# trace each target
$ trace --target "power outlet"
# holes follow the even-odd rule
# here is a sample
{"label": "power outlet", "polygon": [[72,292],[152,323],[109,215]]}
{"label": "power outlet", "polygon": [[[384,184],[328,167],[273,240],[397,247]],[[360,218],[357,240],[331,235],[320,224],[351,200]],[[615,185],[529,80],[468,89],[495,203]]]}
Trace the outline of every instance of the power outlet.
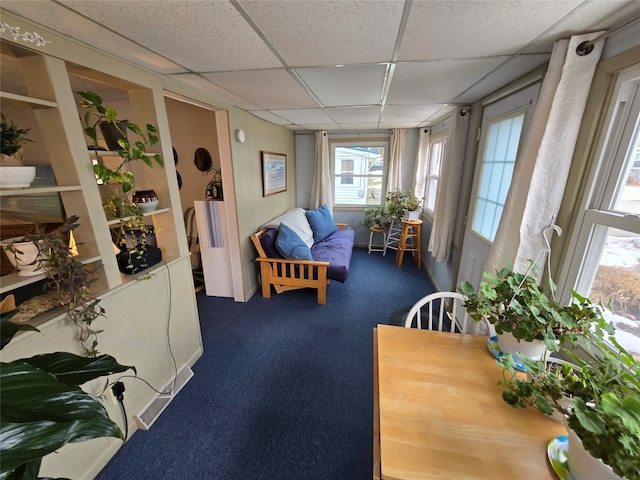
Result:
{"label": "power outlet", "polygon": [[112,389],[113,388],[108,388],[107,391],[107,395],[113,405],[117,405],[117,403],[118,403],[115,395]]}

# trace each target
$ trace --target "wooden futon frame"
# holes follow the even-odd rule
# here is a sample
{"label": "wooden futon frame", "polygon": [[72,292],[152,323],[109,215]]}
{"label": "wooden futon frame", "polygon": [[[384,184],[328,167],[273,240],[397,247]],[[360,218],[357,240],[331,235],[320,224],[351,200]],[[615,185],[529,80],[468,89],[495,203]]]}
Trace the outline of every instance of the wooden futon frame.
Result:
{"label": "wooden futon frame", "polygon": [[[326,290],[330,281],[327,277],[329,262],[321,261],[294,260],[282,258],[268,258],[259,239],[268,229],[264,228],[250,236],[258,254],[256,261],[260,262],[260,267],[263,298],[271,298],[271,284],[277,293],[304,288],[312,288],[317,290],[317,304],[326,304]],[[346,228],[348,224],[336,223],[337,227],[342,229]]]}

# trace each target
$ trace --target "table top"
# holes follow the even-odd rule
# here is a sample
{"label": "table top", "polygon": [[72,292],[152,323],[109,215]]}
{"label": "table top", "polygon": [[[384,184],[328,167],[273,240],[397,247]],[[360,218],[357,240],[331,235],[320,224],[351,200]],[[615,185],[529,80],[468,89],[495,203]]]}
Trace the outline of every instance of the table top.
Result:
{"label": "table top", "polygon": [[496,383],[502,379],[502,371],[487,348],[487,337],[439,332],[383,325],[377,328],[377,351],[381,474],[383,480],[442,479],[503,479],[552,480],[557,478],[548,463],[546,451],[549,441],[556,436],[566,434],[565,427],[533,409],[514,409],[501,399],[502,387]]}

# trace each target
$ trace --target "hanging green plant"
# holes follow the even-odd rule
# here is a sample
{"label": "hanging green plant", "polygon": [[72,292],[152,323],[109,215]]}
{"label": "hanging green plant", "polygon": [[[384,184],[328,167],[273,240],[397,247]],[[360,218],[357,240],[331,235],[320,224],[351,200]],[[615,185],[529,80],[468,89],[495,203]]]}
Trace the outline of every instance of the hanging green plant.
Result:
{"label": "hanging green plant", "polygon": [[[112,107],[103,105],[103,100],[98,94],[88,91],[76,92],[83,98],[79,107],[90,109],[84,116],[84,132],[97,145],[98,141],[96,127],[104,122],[113,126],[121,135],[117,140],[117,152],[121,159],[120,165],[116,169],[112,169],[101,163],[94,164],[94,171],[99,180],[106,184],[111,183],[120,183],[124,193],[131,191],[136,183],[132,172],[124,169],[130,162],[141,161],[151,168],[155,162],[162,168],[164,164],[162,155],[157,153],[148,153],[148,148],[156,144],[158,140],[156,127],[151,124],[147,124],[144,130],[134,123],[127,120],[118,119],[116,109]],[[138,139],[134,141],[127,138],[127,132],[131,132],[136,135]]]}

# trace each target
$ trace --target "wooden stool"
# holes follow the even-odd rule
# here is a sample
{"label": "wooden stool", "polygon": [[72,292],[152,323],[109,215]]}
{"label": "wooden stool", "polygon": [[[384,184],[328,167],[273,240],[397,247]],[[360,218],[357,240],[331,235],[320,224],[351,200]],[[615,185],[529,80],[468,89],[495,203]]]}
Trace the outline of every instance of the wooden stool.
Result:
{"label": "wooden stool", "polygon": [[[370,232],[368,249],[368,253],[375,252],[384,252],[385,250],[387,239],[386,233],[387,229],[386,227],[373,226],[369,228]],[[375,233],[382,233],[383,237],[383,243],[375,245],[373,243],[373,238]]]}
{"label": "wooden stool", "polygon": [[[423,222],[422,220],[411,220],[401,219],[402,229],[398,250],[396,254],[397,267],[401,268],[405,251],[413,252],[414,259],[417,263],[418,269],[421,269],[421,226]],[[411,245],[407,246],[407,240],[411,239]]]}

